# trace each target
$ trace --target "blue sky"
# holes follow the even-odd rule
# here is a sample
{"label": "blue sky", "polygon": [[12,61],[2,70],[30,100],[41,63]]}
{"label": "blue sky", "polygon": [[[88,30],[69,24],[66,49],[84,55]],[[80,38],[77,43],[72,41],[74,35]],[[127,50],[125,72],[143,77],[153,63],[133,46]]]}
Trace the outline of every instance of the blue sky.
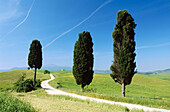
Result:
{"label": "blue sky", "polygon": [[[114,31],[114,27],[116,23],[116,15],[119,10],[127,9],[134,19],[137,26],[135,30],[136,34],[135,36],[136,44],[136,55],[137,71],[150,71],[163,69],[170,68],[170,21],[169,23],[170,15],[170,0],[108,0],[109,3],[104,5],[107,0],[37,0],[0,0],[0,65],[0,69],[8,69],[14,67],[23,67],[27,66],[27,57],[29,52],[29,48],[32,40],[36,39],[40,40],[41,43],[44,48],[43,51],[43,65],[53,64],[61,66],[65,66],[72,67],[73,59],[73,50],[75,42],[78,38],[78,34],[84,31],[90,31],[93,40],[94,46],[94,69],[101,70],[108,70],[113,60],[113,43],[112,32]],[[56,40],[48,46],[47,45],[55,39]],[[66,34],[59,36],[65,32]],[[103,7],[99,7],[103,4]],[[71,28],[75,28],[71,30]],[[97,10],[95,9],[100,8]],[[59,37],[58,39],[55,38]]]}

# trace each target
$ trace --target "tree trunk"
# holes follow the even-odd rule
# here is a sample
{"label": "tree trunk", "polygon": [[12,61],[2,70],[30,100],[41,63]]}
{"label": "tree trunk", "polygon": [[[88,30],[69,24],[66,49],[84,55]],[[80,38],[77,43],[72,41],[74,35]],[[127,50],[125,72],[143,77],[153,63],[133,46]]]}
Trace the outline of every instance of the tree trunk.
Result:
{"label": "tree trunk", "polygon": [[35,88],[36,76],[36,72],[37,68],[35,68],[35,72],[34,76],[33,87]]}
{"label": "tree trunk", "polygon": [[85,85],[83,83],[81,86],[81,91],[84,92],[84,89]]}
{"label": "tree trunk", "polygon": [[125,85],[126,84],[122,83],[122,97],[125,97]]}

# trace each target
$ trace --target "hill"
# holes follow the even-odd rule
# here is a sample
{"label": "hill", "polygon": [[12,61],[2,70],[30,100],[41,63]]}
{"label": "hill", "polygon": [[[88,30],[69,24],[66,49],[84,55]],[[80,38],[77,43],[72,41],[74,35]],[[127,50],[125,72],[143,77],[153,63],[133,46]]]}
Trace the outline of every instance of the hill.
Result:
{"label": "hill", "polygon": [[[34,71],[32,70],[11,70],[13,71],[0,72],[0,91],[4,91],[12,88],[13,87],[13,83],[15,83],[19,78],[20,77],[21,77],[24,72],[26,74],[26,78],[33,78],[34,74]],[[37,79],[39,79],[43,80],[51,78],[47,75],[45,75],[40,71],[38,71],[37,75]]]}
{"label": "hill", "polygon": [[164,70],[160,70],[148,72],[137,72],[140,74],[149,74],[162,73],[170,73],[170,69],[166,69]]}
{"label": "hill", "polygon": [[[41,68],[43,70],[57,71],[62,69],[66,70],[70,70],[71,72],[72,68],[71,67],[63,66],[59,66],[52,64],[48,64],[50,65],[46,65]],[[27,67],[15,67],[13,68],[4,70],[0,70],[0,72],[2,72],[14,70],[21,70],[29,68]]]}
{"label": "hill", "polygon": [[72,68],[70,67],[64,66],[60,66],[52,64],[44,66],[41,68],[44,70],[57,71],[62,69],[66,70],[70,70],[71,72]]}
{"label": "hill", "polygon": [[112,73],[111,70],[94,70],[94,73],[98,73],[111,74]]}
{"label": "hill", "polygon": [[145,74],[141,74],[139,75],[144,75],[144,76],[157,78],[170,81],[170,73],[165,72],[163,73],[159,73]]}
{"label": "hill", "polygon": [[[144,76],[145,75],[136,74],[132,80],[132,81],[131,85],[126,86],[126,98],[122,98],[121,95],[121,85],[117,83],[114,82],[111,78],[109,74],[94,74],[94,78],[91,84],[90,85],[85,87],[85,92],[81,92],[80,90],[80,86],[76,84],[75,80],[72,74],[72,72],[68,71],[57,71],[52,73],[57,78],[49,83],[55,88],[58,88],[65,91],[70,92],[71,92],[87,96],[95,97],[104,99],[131,103],[143,105],[153,107],[165,108],[170,109],[169,104],[170,106],[170,81],[157,78]],[[57,85],[58,82],[61,85]]]}
{"label": "hill", "polygon": [[[27,73],[26,78],[32,78],[34,73],[34,71],[30,70],[12,70],[14,71],[1,72],[0,75],[0,98],[1,106],[4,110],[9,109],[14,109],[11,111],[16,111],[16,108],[19,112],[26,108],[28,110],[23,110],[24,111],[28,111],[33,110],[34,112],[34,108],[37,112],[39,111],[42,112],[46,111],[50,111],[55,112],[56,110],[59,111],[65,112],[72,111],[74,112],[78,110],[80,112],[88,112],[92,110],[94,111],[92,112],[111,112],[113,111],[120,112],[128,110],[130,110],[125,107],[121,107],[123,106],[105,104],[87,101],[77,99],[64,96],[55,96],[47,95],[45,91],[42,89],[41,89],[26,93],[18,93],[12,92],[10,93],[8,90],[7,95],[5,93],[5,97],[2,93],[1,95],[2,91],[7,90],[11,88],[13,83],[23,74],[21,73]],[[48,79],[50,78],[49,75],[45,74],[43,74],[44,70],[38,70],[37,78],[40,79]],[[129,111],[136,112],[141,112],[138,110],[131,110]],[[23,100],[22,102],[17,99]],[[56,71],[50,71],[54,73]],[[13,98],[12,96],[8,94],[11,94],[12,94]],[[4,109],[3,105],[4,106],[6,107]]]}

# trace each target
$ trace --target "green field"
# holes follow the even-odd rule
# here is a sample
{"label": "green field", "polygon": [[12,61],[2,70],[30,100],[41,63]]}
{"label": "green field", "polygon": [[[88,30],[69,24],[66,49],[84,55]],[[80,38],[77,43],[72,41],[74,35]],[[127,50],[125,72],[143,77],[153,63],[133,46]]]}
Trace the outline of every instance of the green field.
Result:
{"label": "green field", "polygon": [[140,74],[148,77],[152,77],[161,79],[170,81],[170,73],[156,73],[152,74]]}
{"label": "green field", "polygon": [[[17,111],[26,112],[38,111],[41,112],[53,112],[57,111],[68,112],[68,111],[73,112],[87,112],[91,111],[96,112],[124,112],[128,111],[133,112],[143,112],[142,110],[138,110],[132,109],[134,110],[129,110],[128,108],[116,105],[112,105],[99,103],[82,100],[65,96],[59,96],[47,95],[47,93],[43,90],[45,89],[39,89],[31,92],[25,93],[19,93],[8,91],[7,90],[13,87],[13,83],[17,81],[18,79],[22,74],[23,73],[27,73],[26,78],[32,78],[34,74],[34,71],[26,70],[16,70],[12,71],[2,72],[0,74],[0,85],[1,89],[0,96],[0,104],[3,109],[3,111],[0,107],[0,111],[5,112]],[[50,76],[46,74],[43,74],[44,71],[42,70],[38,70],[37,79],[45,80],[50,78]],[[13,110],[8,110],[11,109]]]}
{"label": "green field", "polygon": [[142,110],[138,110],[134,109],[130,110],[128,108],[117,105],[112,105],[100,103],[93,102],[86,100],[82,100],[65,96],[51,95],[47,95],[45,91],[42,89],[41,89],[27,93],[12,93],[12,95],[25,102],[27,102],[31,104],[34,108],[36,111],[45,112],[130,112],[143,112]]}
{"label": "green field", "polygon": [[1,94],[0,92],[0,112],[35,112],[35,109],[31,107],[31,105],[25,102],[21,101],[16,98],[11,96],[12,95],[6,94]]}
{"label": "green field", "polygon": [[[49,83],[54,87],[62,90],[86,96],[95,97],[114,101],[125,102],[143,105],[151,107],[170,109],[170,83],[169,79],[170,75],[163,73],[159,74],[143,75],[136,74],[133,79],[131,85],[126,86],[126,97],[124,98],[121,97],[121,85],[120,85],[112,80],[109,74],[94,74],[93,80],[91,84],[85,88],[86,92],[81,92],[79,84],[77,85],[71,71],[51,71],[51,73],[57,78]],[[60,110],[66,112],[70,110],[75,112],[78,107],[79,111],[89,111],[90,108],[97,112],[108,111],[123,111],[127,110],[127,108],[119,106],[114,105],[114,106],[106,104],[100,104],[93,102],[85,101],[77,99],[64,96],[53,96],[47,95],[43,89],[38,90],[27,93],[20,93],[10,92],[13,96],[25,102],[29,102],[35,109],[37,111],[47,111],[47,110],[51,111]],[[33,70],[13,70],[15,71],[0,72],[0,85],[1,91],[6,91],[13,87],[13,83],[17,81],[20,76],[24,73],[27,73],[26,78],[33,78],[34,72]],[[50,78],[50,76],[46,74],[43,74],[44,70],[38,70],[37,79],[45,80]],[[140,111],[138,110],[131,110],[134,111]],[[56,83],[60,83],[60,86]],[[44,105],[46,106],[39,106]]]}
{"label": "green field", "polygon": [[[34,71],[32,70],[12,70],[14,71],[0,72],[0,91],[4,91],[9,90],[13,87],[13,83],[14,83],[21,77],[23,73],[26,73],[26,79],[29,78],[33,79],[34,73]],[[45,75],[44,75],[42,70],[39,70],[37,75],[37,79],[44,80],[51,78],[49,77],[51,76]]]}
{"label": "green field", "polygon": [[[121,97],[121,85],[117,83],[114,82],[111,78],[109,74],[94,74],[94,78],[92,82],[89,86],[85,87],[87,92],[81,92],[80,90],[80,86],[75,83],[75,80],[73,76],[71,71],[54,71],[51,73],[53,73],[56,78],[56,79],[50,82],[50,86],[51,85],[56,88],[66,91],[83,95],[88,96],[100,98],[110,100],[130,103],[143,105],[151,107],[161,108],[170,109],[170,81],[161,79],[162,78],[151,77],[147,77],[143,75],[136,74],[133,78],[131,85],[126,86],[126,97],[124,98]],[[56,83],[60,83],[61,87]]]}

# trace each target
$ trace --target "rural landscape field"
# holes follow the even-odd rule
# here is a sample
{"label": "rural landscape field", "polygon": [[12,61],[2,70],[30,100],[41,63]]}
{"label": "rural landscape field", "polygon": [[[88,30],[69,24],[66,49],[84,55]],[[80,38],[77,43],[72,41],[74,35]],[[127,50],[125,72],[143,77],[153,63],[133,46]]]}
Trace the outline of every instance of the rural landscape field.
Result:
{"label": "rural landscape field", "polygon": [[[80,87],[76,83],[71,71],[51,71],[52,75],[53,73],[56,78],[52,81],[49,84],[56,88],[60,89],[67,92],[79,94],[84,96],[88,96],[113,101],[120,102],[124,102],[128,103],[135,104],[157,108],[161,108],[165,109],[170,110],[170,85],[170,81],[169,79],[170,73],[148,74],[148,77],[144,74],[136,74],[134,77],[131,85],[126,87],[127,97],[122,99],[121,94],[121,88],[119,84],[113,83],[113,81],[108,74],[94,74],[94,80],[89,86],[85,88],[85,92],[81,92]],[[25,93],[17,93],[12,90],[13,84],[23,73],[27,74],[26,78],[31,78],[34,74],[34,70],[12,70],[14,71],[1,72],[0,75],[1,100],[1,109],[9,108],[10,105],[17,105],[10,111],[14,111],[16,109],[23,109],[17,106],[20,102],[16,103],[16,98],[23,102],[18,105],[24,105],[26,104],[25,109],[29,109],[28,111],[66,111],[64,112],[71,111],[76,111],[78,107],[79,111],[89,111],[94,110],[92,111],[97,112],[110,111],[108,112],[117,111],[123,112],[128,111],[126,107],[117,106],[117,105],[102,104],[94,102],[86,101],[66,96],[52,96],[47,94],[43,89],[39,89],[31,92]],[[45,80],[50,78],[49,74],[44,74],[44,70],[39,70],[37,77],[38,79]],[[142,110],[138,110],[134,109],[129,111],[136,112],[142,112]],[[11,100],[3,102],[2,101],[7,98]],[[15,99],[13,104],[10,97]],[[161,78],[166,76],[166,79]],[[8,75],[10,77],[4,77]]]}
{"label": "rural landscape field", "polygon": [[170,24],[169,19],[170,1],[168,0],[113,0],[52,0],[48,1],[42,0],[0,0],[0,90],[0,112],[146,112],[170,112],[170,37]]}

